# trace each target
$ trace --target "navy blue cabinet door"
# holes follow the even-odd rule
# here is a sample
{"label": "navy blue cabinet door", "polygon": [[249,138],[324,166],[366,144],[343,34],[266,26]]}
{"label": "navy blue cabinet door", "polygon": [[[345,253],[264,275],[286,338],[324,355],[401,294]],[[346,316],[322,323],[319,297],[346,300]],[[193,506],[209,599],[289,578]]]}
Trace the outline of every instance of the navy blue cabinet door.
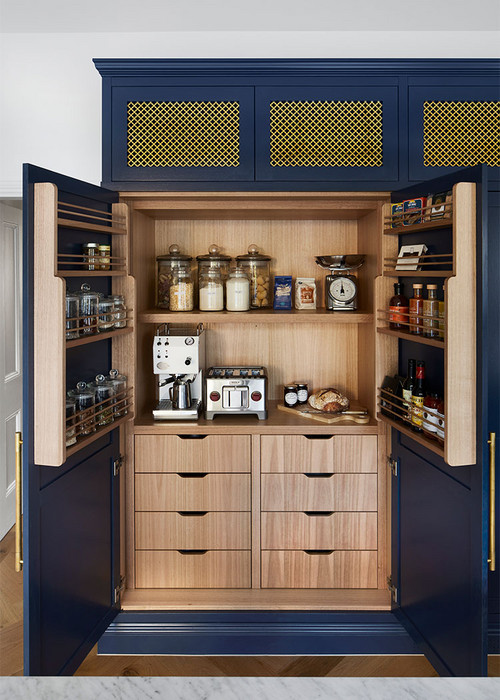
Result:
{"label": "navy blue cabinet door", "polygon": [[256,179],[262,181],[270,180],[289,181],[351,181],[355,182],[398,181],[398,86],[373,84],[355,86],[277,86],[256,88]]}
{"label": "navy blue cabinet door", "polygon": [[[498,356],[498,348],[493,345],[496,335],[489,333],[489,300],[498,299],[498,275],[489,278],[488,251],[498,234],[488,229],[488,191],[486,166],[466,170],[393,193],[393,201],[446,190],[457,182],[476,182],[477,240],[477,398],[476,416],[470,415],[477,424],[477,464],[451,468],[438,456],[407,436],[393,430],[393,457],[399,460],[398,493],[398,522],[393,524],[394,547],[399,553],[398,568],[393,572],[399,591],[399,616],[441,675],[467,676],[487,675],[487,620],[488,478],[488,431],[498,431],[498,413],[490,410],[491,401],[498,401],[498,370],[491,371],[491,361]],[[400,339],[400,373],[406,374],[407,358],[412,357],[424,360],[431,374],[440,360],[435,354],[443,351]],[[457,382],[461,378],[458,367]]]}
{"label": "navy blue cabinet door", "polygon": [[104,166],[103,183],[112,183],[118,189],[126,189],[126,183],[158,183],[200,181],[253,181],[254,126],[253,87],[190,86],[113,87],[103,130]]}
{"label": "navy blue cabinet door", "polygon": [[487,163],[489,180],[500,180],[500,88],[498,81],[481,84],[481,78],[474,78],[474,84],[467,85],[464,80],[455,86],[451,79],[436,85],[408,85],[408,125],[409,179],[414,181],[432,177],[438,177],[471,166]]}
{"label": "navy blue cabinet door", "polygon": [[[26,675],[67,675],[75,671],[117,613],[114,590],[119,581],[119,475],[115,477],[113,465],[119,454],[118,430],[114,430],[69,457],[63,465],[57,468],[34,463],[34,394],[33,265],[34,220],[37,215],[34,205],[34,183],[49,182],[56,185],[65,202],[108,212],[111,203],[117,201],[118,194],[26,164],[24,168],[23,333],[24,342],[23,437],[23,538],[24,626],[24,670]],[[67,349],[66,366],[67,385],[73,386],[76,380],[89,378],[110,367],[111,351],[109,340]]]}

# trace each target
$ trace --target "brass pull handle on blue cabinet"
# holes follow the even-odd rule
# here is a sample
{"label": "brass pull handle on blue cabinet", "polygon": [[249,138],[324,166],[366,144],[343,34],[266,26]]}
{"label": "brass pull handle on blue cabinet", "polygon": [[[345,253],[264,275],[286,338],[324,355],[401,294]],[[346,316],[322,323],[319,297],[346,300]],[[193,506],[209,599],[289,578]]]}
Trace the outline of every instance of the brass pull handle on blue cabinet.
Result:
{"label": "brass pull handle on blue cabinet", "polygon": [[496,546],[495,537],[495,515],[495,500],[496,496],[495,491],[495,481],[496,477],[495,473],[496,469],[495,461],[496,441],[496,433],[492,432],[489,435],[488,445],[489,443],[489,473],[490,479],[489,526],[489,555],[488,562],[490,571],[496,571],[496,554],[495,550]]}
{"label": "brass pull handle on blue cabinet", "polygon": [[23,537],[22,528],[22,443],[23,444],[21,432],[15,432],[15,471],[16,497],[16,510],[15,533],[15,572],[21,572],[23,563],[22,558],[22,541]]}

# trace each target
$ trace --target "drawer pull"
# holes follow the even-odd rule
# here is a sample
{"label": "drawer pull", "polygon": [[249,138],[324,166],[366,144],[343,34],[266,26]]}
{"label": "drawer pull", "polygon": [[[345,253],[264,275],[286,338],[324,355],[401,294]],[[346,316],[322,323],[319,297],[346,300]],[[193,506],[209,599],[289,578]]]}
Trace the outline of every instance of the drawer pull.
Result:
{"label": "drawer pull", "polygon": [[334,476],[334,473],[304,473],[304,475],[308,478],[330,478]]}
{"label": "drawer pull", "polygon": [[190,434],[186,435],[177,435],[180,439],[187,440],[202,440],[209,436],[208,435]]}
{"label": "drawer pull", "polygon": [[202,555],[206,554],[208,550],[196,549],[179,549],[178,552],[183,555]]}
{"label": "drawer pull", "polygon": [[328,517],[334,514],[334,511],[304,511],[304,514],[309,517]]}
{"label": "drawer pull", "polygon": [[199,472],[183,473],[179,473],[178,471],[177,475],[182,478],[204,478],[209,474],[207,473]]}
{"label": "drawer pull", "polygon": [[185,517],[191,517],[189,516],[196,517],[201,517],[207,515],[208,511],[178,511],[178,515]]}
{"label": "drawer pull", "polygon": [[313,434],[304,434],[303,437],[310,440],[329,440],[334,438],[334,435],[330,435],[318,434],[319,435]]}
{"label": "drawer pull", "polygon": [[329,555],[333,554],[334,550],[302,550],[308,555]]}

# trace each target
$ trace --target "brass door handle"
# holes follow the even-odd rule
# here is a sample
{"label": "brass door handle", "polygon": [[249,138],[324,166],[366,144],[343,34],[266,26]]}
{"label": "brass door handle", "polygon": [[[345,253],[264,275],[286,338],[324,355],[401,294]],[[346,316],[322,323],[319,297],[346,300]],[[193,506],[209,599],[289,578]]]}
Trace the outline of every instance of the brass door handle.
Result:
{"label": "brass door handle", "polygon": [[488,445],[489,444],[490,489],[489,520],[489,555],[488,562],[490,571],[496,571],[496,556],[495,549],[496,545],[495,538],[495,497],[495,480],[496,476],[495,474],[496,468],[495,461],[496,439],[496,433],[492,432],[489,435]]}
{"label": "brass door handle", "polygon": [[15,471],[16,493],[16,514],[15,537],[15,571],[20,572],[23,566],[22,555],[22,474],[22,436],[21,432],[15,432]]}

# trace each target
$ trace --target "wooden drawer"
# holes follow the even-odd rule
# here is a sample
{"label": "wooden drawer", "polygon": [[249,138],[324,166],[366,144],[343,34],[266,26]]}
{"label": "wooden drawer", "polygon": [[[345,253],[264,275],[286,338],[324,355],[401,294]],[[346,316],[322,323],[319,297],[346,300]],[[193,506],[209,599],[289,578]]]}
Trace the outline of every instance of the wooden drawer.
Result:
{"label": "wooden drawer", "polygon": [[307,553],[303,551],[262,551],[262,562],[261,579],[263,588],[377,588],[377,551],[336,551],[329,553]]}
{"label": "wooden drawer", "polygon": [[377,473],[377,436],[373,435],[364,436],[358,435],[341,435],[331,436],[326,439],[309,438],[303,435],[263,435],[261,439],[261,472],[309,473]]}
{"label": "wooden drawer", "polygon": [[135,501],[135,511],[247,511],[251,510],[250,499],[250,475],[244,474],[208,474],[202,477],[187,476],[183,477],[177,474],[136,474],[135,481],[136,486]]}
{"label": "wooden drawer", "polygon": [[313,477],[302,474],[261,474],[262,511],[377,511],[377,474],[336,474],[326,477]]}
{"label": "wooden drawer", "polygon": [[181,514],[177,512],[142,512],[136,513],[136,549],[251,549],[250,512],[208,512],[191,515],[189,511]]}
{"label": "wooden drawer", "polygon": [[251,438],[247,435],[210,435],[193,438],[187,438],[174,435],[141,435],[135,437],[135,472],[249,472],[251,467],[250,452]]}
{"label": "wooden drawer", "polygon": [[295,512],[262,512],[261,549],[275,549],[280,550],[291,549],[364,550],[377,549],[377,513],[371,512],[366,513],[348,512],[333,513],[325,515],[310,514]]}
{"label": "wooden drawer", "polygon": [[251,584],[251,551],[214,551],[182,552],[172,551],[136,551],[136,588],[249,588]]}

